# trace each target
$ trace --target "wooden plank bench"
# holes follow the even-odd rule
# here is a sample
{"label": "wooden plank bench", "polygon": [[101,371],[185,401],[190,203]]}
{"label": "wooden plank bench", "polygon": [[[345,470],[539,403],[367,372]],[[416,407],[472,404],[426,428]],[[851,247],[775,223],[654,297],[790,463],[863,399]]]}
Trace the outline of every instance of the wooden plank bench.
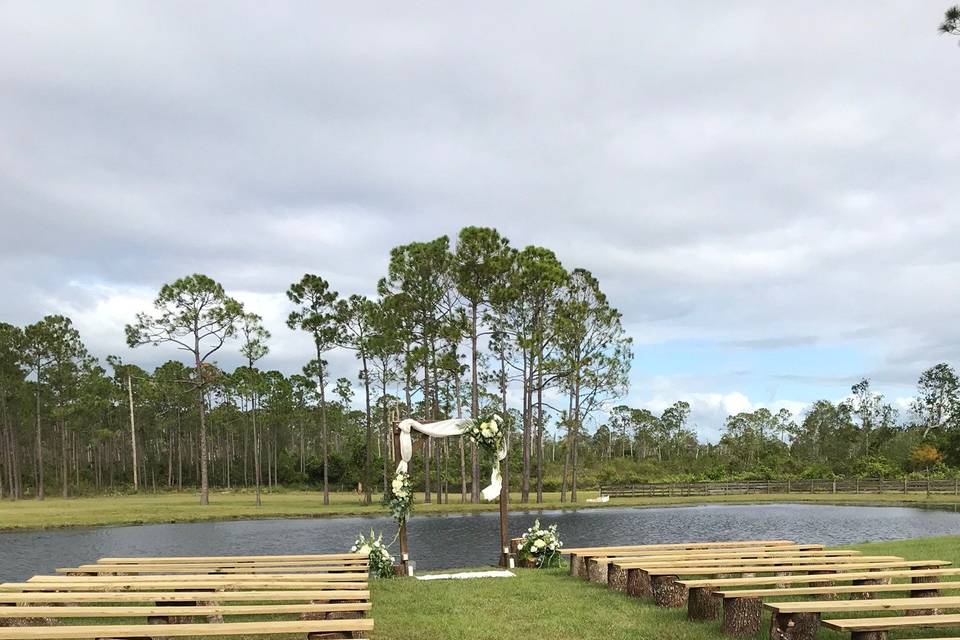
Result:
{"label": "wooden plank bench", "polygon": [[345,637],[371,631],[374,625],[373,620],[368,618],[351,618],[351,619],[237,622],[228,623],[150,624],[132,625],[124,624],[0,627],[0,640],[51,640],[133,638],[174,637],[246,636],[290,634],[307,634],[308,638],[330,633],[341,634]]}
{"label": "wooden plank bench", "polygon": [[835,613],[854,613],[878,611],[907,611],[909,615],[937,615],[940,608],[960,609],[960,596],[934,597],[923,598],[922,602],[915,598],[903,598],[859,600],[802,602],[779,602],[767,603],[763,606],[771,612],[770,640],[815,640],[822,614]]}
{"label": "wooden plank bench", "polygon": [[370,610],[371,606],[369,602],[353,601],[345,603],[315,603],[238,605],[206,604],[202,605],[180,604],[165,606],[115,606],[81,605],[72,604],[67,606],[0,606],[0,618],[110,618],[114,617],[133,618],[154,618],[206,616],[235,616],[342,613],[348,612],[361,613]]}
{"label": "wooden plank bench", "polygon": [[318,573],[367,574],[368,564],[330,565],[326,564],[318,565],[313,564],[270,566],[252,564],[247,566],[230,566],[190,564],[186,565],[164,565],[151,563],[146,565],[126,564],[89,564],[66,568],[57,568],[55,573],[69,575],[101,575],[170,574],[195,574],[199,573],[220,574],[270,574],[299,573]]}
{"label": "wooden plank bench", "polygon": [[59,581],[53,582],[47,581],[0,584],[0,591],[110,591],[121,590],[160,591],[171,591],[179,589],[208,590],[364,590],[368,589],[368,582],[303,581],[281,580],[238,580],[234,579],[194,580],[187,582],[180,580],[162,579],[159,575],[156,580],[142,581],[132,581],[119,577],[106,581]]}
{"label": "wooden plank bench", "polygon": [[269,562],[282,562],[289,561],[296,562],[309,561],[320,562],[328,560],[336,561],[347,560],[367,560],[367,556],[359,553],[339,553],[337,554],[314,554],[262,555],[232,555],[210,556],[164,556],[152,557],[148,556],[116,557],[104,557],[99,559],[98,563],[112,564],[127,563],[141,564],[152,563],[168,564],[173,563],[221,563],[225,562],[246,563]]}
{"label": "wooden plank bench", "polygon": [[[960,589],[960,581],[946,582],[937,582],[938,576],[924,575],[910,576],[909,572],[878,572],[857,574],[828,574],[821,576],[808,576],[812,578],[831,578],[831,582],[817,586],[762,589],[717,590],[711,594],[711,601],[722,600],[722,617],[721,630],[728,635],[752,635],[759,630],[763,599],[811,596],[833,598],[845,595],[859,599],[871,599],[878,594],[902,592],[909,593],[912,598],[923,598],[936,597],[944,590]],[[877,578],[870,578],[885,573],[908,574],[900,577],[911,577],[912,583],[875,584]],[[833,585],[832,581],[851,581],[851,585]],[[691,587],[690,599],[696,598],[695,587]],[[697,619],[707,619],[707,613],[702,613]],[[960,575],[960,571],[953,570],[952,575]],[[918,571],[919,575],[929,571]]]}
{"label": "wooden plank bench", "polygon": [[704,559],[767,558],[782,557],[846,557],[859,556],[861,552],[853,550],[825,550],[819,545],[811,545],[817,548],[810,549],[802,544],[795,547],[777,547],[760,549],[750,548],[715,551],[705,551],[701,550],[682,552],[670,552],[659,554],[629,554],[609,556],[599,556],[586,558],[587,570],[589,580],[597,583],[607,582],[610,587],[621,592],[626,592],[626,571],[612,565],[634,561],[647,561],[657,559],[665,561],[671,560]]}
{"label": "wooden plank bench", "polygon": [[32,605],[48,603],[104,603],[109,602],[126,603],[173,602],[193,601],[228,602],[311,602],[317,600],[328,600],[365,602],[370,600],[370,591],[357,589],[343,590],[324,590],[250,591],[204,591],[200,590],[156,591],[58,591],[54,592],[38,591],[0,592],[0,605]]}
{"label": "wooden plank bench", "polygon": [[857,618],[830,620],[822,620],[821,625],[837,631],[850,632],[852,640],[886,640],[889,631],[897,630],[927,628],[960,628],[960,614],[942,614],[940,615],[908,616],[897,616],[866,618]]}
{"label": "wooden plank bench", "polygon": [[826,572],[835,573],[858,571],[879,571],[885,569],[939,567],[949,565],[950,561],[934,560],[901,560],[895,561],[863,562],[840,564],[816,564],[766,565],[762,564],[733,566],[727,565],[715,566],[672,566],[654,567],[649,565],[640,567],[628,567],[628,593],[641,597],[652,596],[659,607],[680,607],[687,602],[688,587],[680,580],[680,576],[720,576],[734,574],[775,573],[780,574]]}
{"label": "wooden plank bench", "polygon": [[229,575],[207,574],[158,575],[88,576],[40,575],[29,578],[26,582],[91,583],[106,583],[120,580],[128,582],[176,581],[181,583],[226,581],[241,582],[271,581],[284,582],[366,582],[368,578],[367,574],[293,573],[295,574],[243,574]]}
{"label": "wooden plank bench", "polygon": [[787,540],[759,540],[753,541],[692,542],[596,547],[583,547],[562,549],[561,554],[570,554],[570,575],[588,578],[586,560],[594,556],[603,556],[623,554],[629,554],[635,552],[654,553],[669,551],[705,549],[740,548],[762,548],[780,546],[796,546],[795,542]]}

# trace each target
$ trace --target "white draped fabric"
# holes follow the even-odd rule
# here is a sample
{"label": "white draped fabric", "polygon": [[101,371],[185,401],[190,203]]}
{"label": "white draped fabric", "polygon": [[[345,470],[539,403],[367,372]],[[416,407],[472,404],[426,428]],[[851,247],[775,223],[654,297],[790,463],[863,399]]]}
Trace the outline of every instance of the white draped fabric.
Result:
{"label": "white draped fabric", "polygon": [[[412,444],[411,429],[432,437],[446,437],[463,435],[470,427],[472,420],[460,418],[423,424],[412,418],[408,418],[401,421],[398,426],[400,430],[400,447],[401,459],[397,467],[396,472],[408,473],[408,464],[412,456]],[[507,457],[506,444],[505,442],[492,469],[490,479],[490,484],[481,491],[483,498],[489,502],[495,499],[500,495],[502,480],[499,463]]]}

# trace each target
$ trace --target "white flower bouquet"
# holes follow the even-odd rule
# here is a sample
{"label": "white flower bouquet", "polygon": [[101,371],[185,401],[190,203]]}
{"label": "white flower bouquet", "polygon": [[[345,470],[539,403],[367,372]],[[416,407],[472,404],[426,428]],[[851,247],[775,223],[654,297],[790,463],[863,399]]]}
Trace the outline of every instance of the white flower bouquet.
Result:
{"label": "white flower bouquet", "polygon": [[487,419],[482,418],[475,420],[466,433],[470,441],[477,444],[481,448],[495,455],[502,450],[504,436],[503,419],[498,415],[494,415]]}
{"label": "white flower bouquet", "polygon": [[378,536],[371,530],[368,538],[361,533],[350,549],[351,553],[359,553],[367,555],[369,560],[369,571],[375,577],[386,578],[395,576],[393,568],[395,561],[388,548],[382,541],[382,533]]}
{"label": "white flower bouquet", "polygon": [[405,472],[399,472],[395,475],[391,484],[390,491],[387,502],[393,517],[398,524],[405,520],[412,509],[413,497],[413,489],[409,474]]}
{"label": "white flower bouquet", "polygon": [[563,545],[559,538],[556,524],[545,529],[541,528],[539,520],[536,520],[533,526],[522,535],[519,550],[520,559],[529,565],[538,568],[560,567],[561,561],[560,549]]}

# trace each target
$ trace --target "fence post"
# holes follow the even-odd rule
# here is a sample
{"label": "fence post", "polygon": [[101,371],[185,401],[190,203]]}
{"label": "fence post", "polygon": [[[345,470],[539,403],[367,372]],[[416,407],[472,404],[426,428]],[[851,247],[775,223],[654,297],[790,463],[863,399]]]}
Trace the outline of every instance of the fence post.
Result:
{"label": "fence post", "polygon": [[791,481],[789,478],[787,481],[787,493],[790,494],[791,492]]}
{"label": "fence post", "polygon": [[855,478],[855,494],[859,495],[860,491],[860,487],[859,478]]}
{"label": "fence post", "polygon": [[832,489],[832,493],[835,494],[836,494],[836,479],[833,480]]}
{"label": "fence post", "polygon": [[907,488],[908,486],[908,482],[906,477],[904,477],[903,484],[903,493],[906,494],[908,490]]}

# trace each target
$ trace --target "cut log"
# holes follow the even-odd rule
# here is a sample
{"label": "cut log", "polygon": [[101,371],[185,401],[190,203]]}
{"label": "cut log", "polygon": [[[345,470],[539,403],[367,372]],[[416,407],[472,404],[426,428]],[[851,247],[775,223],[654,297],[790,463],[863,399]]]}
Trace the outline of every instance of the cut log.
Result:
{"label": "cut log", "polygon": [[588,561],[588,578],[590,582],[601,584],[607,583],[607,568],[609,565],[605,562],[598,562],[595,558]]}
{"label": "cut log", "polygon": [[883,629],[878,631],[853,631],[851,634],[851,640],[887,640],[888,636],[887,632]]}
{"label": "cut log", "polygon": [[626,593],[627,591],[627,585],[628,571],[622,567],[614,566],[610,566],[608,569],[608,586],[612,589],[619,592]]}
{"label": "cut log", "polygon": [[[933,597],[940,595],[940,589],[910,591],[910,597],[914,598]],[[932,608],[927,608],[923,609],[915,609],[906,611],[906,615],[936,615],[941,613],[940,609]],[[935,583],[939,582],[939,577],[935,575],[933,576],[913,576],[911,582],[914,583]]]}
{"label": "cut log", "polygon": [[652,586],[648,573],[639,569],[629,569],[628,574],[627,593],[632,596],[638,598],[646,598],[648,599],[653,597]]}
{"label": "cut log", "polygon": [[678,608],[686,604],[688,590],[686,586],[678,582],[680,576],[674,575],[658,575],[651,579],[654,602],[659,606],[667,608]]}
{"label": "cut log", "polygon": [[[850,583],[855,586],[864,585],[877,585],[889,583],[890,579],[866,579],[854,580]],[[850,593],[850,600],[871,599],[875,598],[876,594],[875,592],[867,591],[862,592]]]}
{"label": "cut log", "polygon": [[583,575],[584,569],[584,565],[583,556],[576,554],[571,554],[570,561],[570,575],[576,577],[586,577]]}
{"label": "cut log", "polygon": [[721,598],[715,595],[713,588],[705,587],[694,587],[689,589],[688,598],[688,620],[705,621],[716,620],[721,617],[723,603]]}
{"label": "cut log", "polygon": [[762,600],[758,598],[724,598],[723,615],[721,626],[721,630],[723,634],[738,636],[751,636],[759,632],[762,610]]}
{"label": "cut log", "polygon": [[815,640],[820,621],[820,614],[815,612],[807,613],[780,613],[774,612],[771,617],[770,630],[769,636],[770,640]]}

